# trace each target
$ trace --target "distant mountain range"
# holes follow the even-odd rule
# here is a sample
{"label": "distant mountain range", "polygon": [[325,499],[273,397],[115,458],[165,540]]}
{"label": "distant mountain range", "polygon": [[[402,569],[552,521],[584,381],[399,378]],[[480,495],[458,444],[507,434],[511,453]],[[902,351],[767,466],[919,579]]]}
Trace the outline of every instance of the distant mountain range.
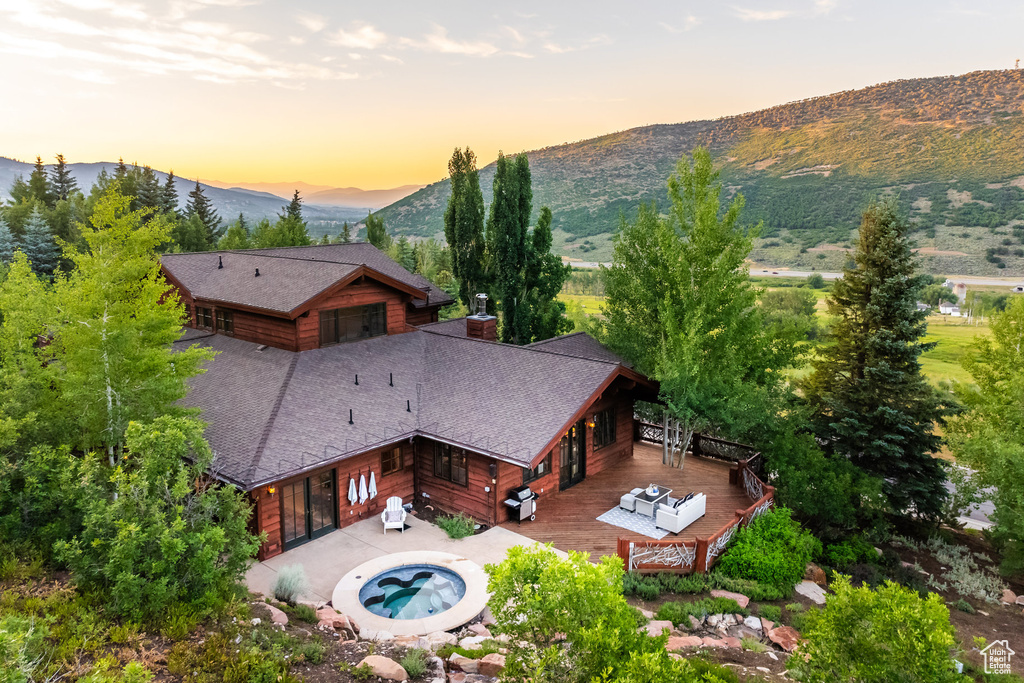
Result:
{"label": "distant mountain range", "polygon": [[[833,271],[842,269],[866,203],[879,195],[895,194],[913,221],[923,263],[932,272],[1014,276],[1024,274],[1024,71],[1012,70],[897,81],[792,103],[723,119],[641,127],[584,141],[530,151],[535,213],[543,204],[553,209],[557,248],[570,257],[592,262],[611,259],[611,236],[622,216],[633,217],[640,202],[653,202],[666,209],[666,181],[679,158],[701,144],[711,148],[728,194],[743,192],[746,200],[744,220],[765,222],[751,258],[766,265]],[[439,236],[450,185],[445,180],[425,187],[381,210],[390,233]],[[494,164],[482,168],[480,178],[486,202],[490,203]]]}
{"label": "distant mountain range", "polygon": [[373,190],[365,190],[353,187],[339,188],[323,185],[314,185],[300,181],[280,183],[227,183],[219,181],[206,181],[212,186],[225,189],[244,190],[271,194],[289,200],[297,189],[306,203],[322,205],[375,210],[395,202],[424,187],[424,185],[404,185],[396,188]]}

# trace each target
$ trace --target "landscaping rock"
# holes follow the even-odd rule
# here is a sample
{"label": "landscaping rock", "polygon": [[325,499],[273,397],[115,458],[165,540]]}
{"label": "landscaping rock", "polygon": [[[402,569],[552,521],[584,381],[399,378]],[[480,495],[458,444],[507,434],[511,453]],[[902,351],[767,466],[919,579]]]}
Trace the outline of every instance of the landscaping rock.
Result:
{"label": "landscaping rock", "polygon": [[267,604],[266,606],[271,615],[272,624],[284,626],[288,624],[289,619],[287,614],[273,605]]}
{"label": "landscaping rock", "polygon": [[638,607],[638,611],[647,619],[650,620],[654,619],[654,613],[648,610],[643,609]]}
{"label": "landscaping rock", "polygon": [[717,627],[721,620],[721,616],[716,614],[714,615],[710,615],[706,618],[706,622],[709,627]]}
{"label": "landscaping rock", "polygon": [[481,623],[476,623],[468,626],[468,629],[478,636],[482,636],[488,638],[492,637],[490,631]]}
{"label": "landscaping rock", "polygon": [[1017,596],[1009,589],[1004,589],[1002,593],[1001,602],[1008,605],[1011,604],[1015,604],[1017,600]]}
{"label": "landscaping rock", "polygon": [[784,650],[791,653],[795,650],[800,638],[800,634],[796,630],[789,626],[781,626],[768,632],[769,640],[778,645]]}
{"label": "landscaping rock", "polygon": [[763,629],[761,621],[763,621],[760,618],[752,615],[745,618],[743,622],[745,626],[755,631],[762,631]]}
{"label": "landscaping rock", "polygon": [[371,641],[382,642],[394,640],[394,635],[387,631],[381,629],[380,631],[368,628],[364,628],[359,631],[359,638],[366,641]]}
{"label": "landscaping rock", "polygon": [[774,626],[774,622],[773,622],[762,617],[759,620],[761,624],[761,629],[763,633],[768,633]]}
{"label": "landscaping rock", "polygon": [[408,648],[425,650],[429,651],[431,648],[429,641],[425,637],[408,635],[406,636],[396,636],[393,641],[396,645],[400,645]]}
{"label": "landscaping rock", "polygon": [[812,563],[807,563],[805,570],[804,579],[819,585],[823,586],[827,585],[827,578],[823,569]]}
{"label": "landscaping rock", "polygon": [[478,660],[461,655],[457,653],[453,653],[449,658],[449,666],[461,671],[469,673],[476,673],[478,670]]}
{"label": "landscaping rock", "polygon": [[251,625],[256,626],[261,625],[262,621],[259,617],[251,619]]}
{"label": "landscaping rock", "polygon": [[442,631],[437,631],[429,634],[425,637],[429,645],[429,649],[436,651],[446,645],[455,645],[458,641],[457,637],[453,634]]}
{"label": "landscaping rock", "polygon": [[1017,596],[1015,603],[1016,605],[1020,606],[1024,606],[1024,595],[1019,595],[1021,596]]}
{"label": "landscaping rock", "polygon": [[667,629],[671,632],[673,629],[673,622],[666,620],[655,620],[648,623],[645,628],[649,636],[656,637],[662,635],[663,630]]}
{"label": "landscaping rock", "polygon": [[727,637],[723,638],[723,639],[728,648],[740,649],[742,647],[742,643],[740,639],[735,637]]}
{"label": "landscaping rock", "polygon": [[433,656],[428,659],[428,671],[430,676],[434,677],[435,680],[440,679],[444,683],[445,675],[445,670],[444,661],[439,657]]}
{"label": "landscaping rock", "polygon": [[478,674],[469,674],[460,672],[450,673],[448,679],[449,683],[494,683],[498,679]]}
{"label": "landscaping rock", "polygon": [[772,660],[777,661],[778,661],[778,657],[775,653],[771,652],[766,653]]}
{"label": "landscaping rock", "polygon": [[693,615],[688,615],[690,625],[692,630],[696,630],[702,627],[703,622],[697,618]]}
{"label": "landscaping rock", "polygon": [[470,650],[480,649],[482,641],[489,639],[482,636],[463,637],[458,643],[459,646],[465,649]]}
{"label": "landscaping rock", "polygon": [[822,587],[815,583],[810,581],[803,581],[795,586],[795,591],[819,605],[824,605],[826,601],[825,593]]}
{"label": "landscaping rock", "polygon": [[704,637],[702,640],[703,645],[709,647],[724,648],[728,647],[724,640],[710,637]]}
{"label": "landscaping rock", "polygon": [[386,680],[401,681],[406,681],[409,677],[404,668],[396,662],[386,657],[375,655],[369,655],[362,660],[356,667],[368,665],[375,675]]}
{"label": "landscaping rock", "polygon": [[491,653],[480,659],[478,663],[478,673],[487,676],[492,676],[497,677],[502,673],[505,667],[505,656],[497,653]]}
{"label": "landscaping rock", "polygon": [[494,624],[495,622],[490,610],[489,607],[485,607],[480,616],[481,618],[481,623],[488,627]]}
{"label": "landscaping rock", "polygon": [[703,643],[702,638],[697,636],[684,636],[682,637],[670,637],[666,644],[666,649],[671,651],[684,648],[695,647],[700,647]]}
{"label": "landscaping rock", "polygon": [[709,591],[713,597],[719,597],[730,598],[736,601],[742,608],[746,608],[750,600],[747,596],[737,593],[716,589]]}

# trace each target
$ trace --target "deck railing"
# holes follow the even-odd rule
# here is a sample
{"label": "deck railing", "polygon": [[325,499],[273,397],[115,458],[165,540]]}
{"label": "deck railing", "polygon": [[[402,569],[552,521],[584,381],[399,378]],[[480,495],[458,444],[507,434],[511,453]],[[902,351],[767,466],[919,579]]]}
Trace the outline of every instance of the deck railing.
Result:
{"label": "deck railing", "polygon": [[750,458],[736,462],[729,472],[729,484],[741,487],[752,504],[744,509],[737,509],[734,518],[709,537],[699,537],[694,540],[649,540],[641,541],[619,538],[617,542],[617,553],[623,560],[626,570],[644,573],[667,572],[686,574],[695,572],[704,573],[711,569],[725,551],[738,529],[746,525],[771,508],[774,503],[774,487],[765,484],[750,466],[750,461],[760,454],[756,454]]}
{"label": "deck railing", "polygon": [[[695,432],[690,442],[689,453],[710,459],[719,460],[731,463],[737,463],[744,460],[748,463],[748,468],[760,475],[762,461],[760,452],[751,446],[736,442]],[[636,440],[659,444],[663,443],[663,425],[645,421],[636,416],[635,421],[635,436]]]}

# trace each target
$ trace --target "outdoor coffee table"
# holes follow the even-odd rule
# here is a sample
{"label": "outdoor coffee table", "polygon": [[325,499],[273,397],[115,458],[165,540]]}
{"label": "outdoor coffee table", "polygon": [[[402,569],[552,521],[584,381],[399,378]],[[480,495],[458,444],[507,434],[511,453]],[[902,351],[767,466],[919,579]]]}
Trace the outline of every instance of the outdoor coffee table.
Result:
{"label": "outdoor coffee table", "polygon": [[655,512],[658,503],[666,501],[672,490],[665,487],[658,486],[658,495],[652,496],[648,495],[646,489],[635,496],[636,503],[635,512],[654,518]]}

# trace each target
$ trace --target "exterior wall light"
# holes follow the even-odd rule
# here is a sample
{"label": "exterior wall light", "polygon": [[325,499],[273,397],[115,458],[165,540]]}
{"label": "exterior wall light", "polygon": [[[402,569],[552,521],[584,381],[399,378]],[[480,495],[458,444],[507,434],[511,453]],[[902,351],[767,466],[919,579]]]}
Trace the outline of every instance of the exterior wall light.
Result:
{"label": "exterior wall light", "polygon": [[276,492],[276,487],[274,486],[268,486],[267,489],[267,493],[268,491],[269,495],[274,496]]}

